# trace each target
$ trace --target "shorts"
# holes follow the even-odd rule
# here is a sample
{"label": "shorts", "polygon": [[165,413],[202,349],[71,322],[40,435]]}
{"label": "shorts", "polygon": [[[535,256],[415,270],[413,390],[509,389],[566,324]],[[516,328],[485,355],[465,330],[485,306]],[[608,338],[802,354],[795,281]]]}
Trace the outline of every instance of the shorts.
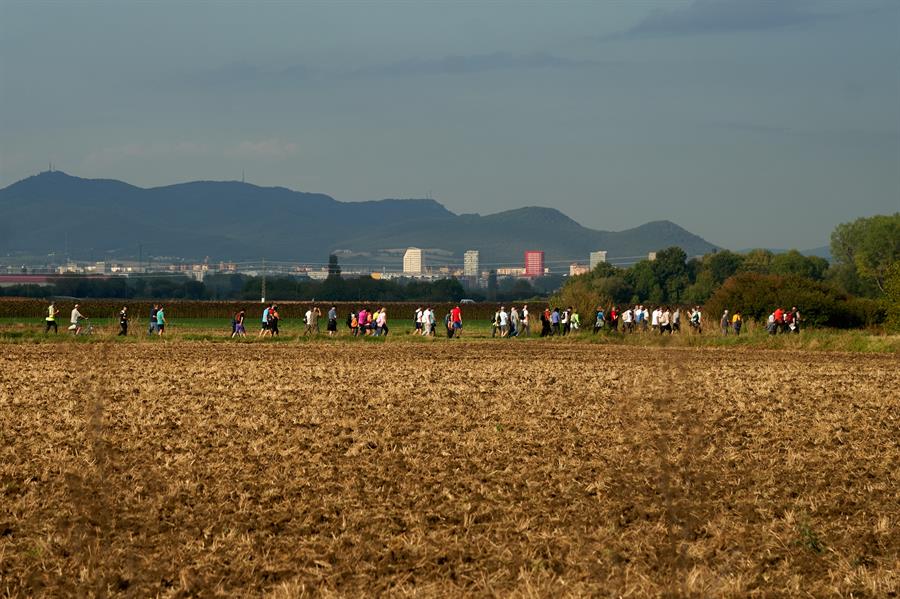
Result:
{"label": "shorts", "polygon": [[261,330],[268,330],[269,326],[267,322],[262,322],[261,325]]}
{"label": "shorts", "polygon": [[165,328],[165,325],[163,324],[157,324],[156,328],[159,332],[163,332]]}
{"label": "shorts", "polygon": [[327,326],[327,330],[331,332],[335,332],[337,329],[337,321],[335,320],[329,320]]}
{"label": "shorts", "polygon": [[461,329],[462,327],[462,323],[458,321],[454,321],[453,324],[453,328],[456,329]]}

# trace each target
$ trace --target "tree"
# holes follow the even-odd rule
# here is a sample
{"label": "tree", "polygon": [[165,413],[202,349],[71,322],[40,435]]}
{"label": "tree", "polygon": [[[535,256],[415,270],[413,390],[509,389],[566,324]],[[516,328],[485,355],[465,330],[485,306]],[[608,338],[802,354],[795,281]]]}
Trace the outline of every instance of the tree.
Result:
{"label": "tree", "polygon": [[655,275],[657,284],[662,291],[661,301],[668,302],[676,302],[681,301],[683,293],[690,282],[688,276],[686,264],[687,256],[683,248],[672,246],[657,253],[656,259],[650,264]]}
{"label": "tree", "polygon": [[720,284],[740,270],[744,262],[744,257],[728,250],[722,250],[707,256],[702,263],[703,269],[709,272],[710,277],[716,284]]}
{"label": "tree", "polygon": [[894,262],[888,270],[885,282],[885,287],[887,299],[887,323],[889,327],[895,331],[900,331],[900,262]]}
{"label": "tree", "polygon": [[790,251],[772,256],[770,267],[770,273],[780,275],[796,275],[819,281],[823,280],[829,265],[827,261],[820,257],[810,256],[812,257],[803,256],[798,250],[790,250]]}
{"label": "tree", "polygon": [[886,290],[885,283],[888,272],[892,265],[900,259],[900,212],[892,215],[878,215],[867,218],[860,218],[850,223],[844,223],[837,226],[831,236],[831,253],[839,265],[853,265],[862,279],[872,281],[883,294]]}

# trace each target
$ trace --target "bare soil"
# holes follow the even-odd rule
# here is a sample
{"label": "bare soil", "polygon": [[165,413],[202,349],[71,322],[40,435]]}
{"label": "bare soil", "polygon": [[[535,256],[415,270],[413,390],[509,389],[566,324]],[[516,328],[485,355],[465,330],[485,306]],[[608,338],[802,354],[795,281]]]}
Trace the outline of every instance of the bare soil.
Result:
{"label": "bare soil", "polygon": [[900,575],[900,358],[894,355],[566,344],[218,344],[175,342],[163,344],[0,344],[0,594],[12,596],[302,596],[307,595],[530,596],[897,596]]}

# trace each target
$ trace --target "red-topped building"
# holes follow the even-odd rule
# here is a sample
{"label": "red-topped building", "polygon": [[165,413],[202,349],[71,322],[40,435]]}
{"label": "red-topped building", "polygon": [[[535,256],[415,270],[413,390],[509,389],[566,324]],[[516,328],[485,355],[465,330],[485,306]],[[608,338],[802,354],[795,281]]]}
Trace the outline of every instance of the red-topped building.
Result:
{"label": "red-topped building", "polygon": [[525,276],[533,276],[531,277],[543,276],[544,272],[544,252],[533,250],[525,252]]}

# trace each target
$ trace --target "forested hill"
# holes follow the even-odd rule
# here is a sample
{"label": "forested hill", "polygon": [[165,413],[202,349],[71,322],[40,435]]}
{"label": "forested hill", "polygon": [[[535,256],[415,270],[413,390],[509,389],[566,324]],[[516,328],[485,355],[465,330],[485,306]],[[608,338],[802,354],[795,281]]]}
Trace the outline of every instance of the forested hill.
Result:
{"label": "forested hill", "polygon": [[475,214],[456,215],[434,200],[423,199],[341,202],[323,194],[299,192],[280,187],[261,187],[240,182],[202,181],[145,189],[114,180],[84,179],[58,171],[41,173],[0,190],[0,209],[6,217],[0,222],[0,252],[25,251],[33,254],[67,250],[73,258],[135,258],[141,245],[146,255],[239,260],[271,259],[322,262],[330,251],[343,250],[348,262],[400,261],[399,249],[414,246],[436,250],[459,264],[464,250],[480,249],[482,263],[521,263],[525,249],[545,250],[547,262],[574,260],[586,262],[590,251],[607,250],[609,258],[641,255],[674,245],[682,247],[688,255],[701,255],[716,247],[669,221],[654,221],[626,231],[612,232],[587,229],[560,212],[551,208],[529,207],[483,216]]}

